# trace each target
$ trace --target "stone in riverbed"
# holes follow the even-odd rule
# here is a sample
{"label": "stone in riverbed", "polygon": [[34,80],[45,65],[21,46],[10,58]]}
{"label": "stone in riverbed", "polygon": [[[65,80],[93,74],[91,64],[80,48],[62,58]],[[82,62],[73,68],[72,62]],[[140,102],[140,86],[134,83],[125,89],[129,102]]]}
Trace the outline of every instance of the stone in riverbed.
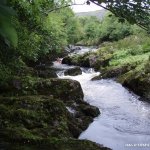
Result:
{"label": "stone in riverbed", "polygon": [[99,109],[96,107],[89,105],[82,105],[84,106],[81,105],[80,107],[82,112],[86,115],[88,116],[97,117],[100,113]]}
{"label": "stone in riverbed", "polygon": [[82,71],[80,67],[73,67],[75,68],[71,68],[65,71],[64,74],[64,75],[68,75],[72,76],[81,75],[82,73]]}

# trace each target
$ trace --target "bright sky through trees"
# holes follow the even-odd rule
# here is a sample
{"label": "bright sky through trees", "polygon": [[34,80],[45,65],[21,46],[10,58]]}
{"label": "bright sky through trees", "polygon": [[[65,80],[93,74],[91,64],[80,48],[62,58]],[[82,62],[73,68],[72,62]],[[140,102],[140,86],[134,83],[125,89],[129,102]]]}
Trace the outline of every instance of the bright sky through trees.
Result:
{"label": "bright sky through trees", "polygon": [[[102,8],[92,3],[89,5],[86,4],[82,5],[78,5],[72,6],[73,11],[76,12],[85,12],[98,10],[102,9]],[[86,2],[86,0],[74,0],[76,4],[77,3],[78,4],[82,4]]]}

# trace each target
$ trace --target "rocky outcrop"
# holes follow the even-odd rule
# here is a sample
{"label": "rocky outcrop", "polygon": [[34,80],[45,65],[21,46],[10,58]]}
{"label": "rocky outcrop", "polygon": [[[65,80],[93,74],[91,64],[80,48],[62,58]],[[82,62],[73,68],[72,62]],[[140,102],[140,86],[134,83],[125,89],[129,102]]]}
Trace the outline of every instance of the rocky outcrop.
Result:
{"label": "rocky outcrop", "polygon": [[90,150],[104,150],[108,148],[103,148],[89,141],[85,141],[75,140],[88,126],[92,122],[94,117],[98,116],[100,113],[98,108],[91,106],[83,100],[83,92],[80,83],[76,81],[67,79],[50,79],[34,78],[28,77],[22,78],[16,77],[12,84],[15,80],[15,84],[10,85],[4,90],[6,91],[1,91],[0,102],[0,132],[2,145],[5,147],[10,145],[11,147],[15,144],[15,147],[19,145],[24,146],[30,149],[30,147],[36,147],[37,143],[39,147],[46,146],[47,148],[63,150],[65,149],[74,150],[74,146],[80,150],[84,147]]}
{"label": "rocky outcrop", "polygon": [[64,74],[64,75],[68,75],[72,76],[81,75],[82,73],[82,71],[80,67],[73,67],[75,68],[71,68],[65,71]]}
{"label": "rocky outcrop", "polygon": [[[78,137],[81,132],[85,129],[84,125],[87,127],[86,123],[84,121],[92,119],[88,117],[93,117],[93,114],[96,109],[93,107],[89,108],[89,113],[91,110],[92,115],[80,112],[80,108],[82,111],[83,109],[82,105],[78,110],[79,111],[77,115],[75,113],[74,115],[70,114],[65,105],[61,100],[55,99],[51,96],[52,97],[42,96],[34,96],[8,97],[0,97],[0,113],[1,111],[0,119],[1,117],[0,124],[1,142],[16,143],[26,143],[26,145],[31,145],[37,143],[38,145],[48,143],[51,145],[55,140],[60,141],[59,145],[64,139],[68,139],[65,143],[69,143],[74,137]],[[87,142],[90,143],[95,147],[97,145],[91,142]],[[100,111],[97,111],[94,115],[98,115]],[[80,141],[76,141],[76,143],[80,143]],[[101,148],[97,146],[98,150]],[[81,104],[86,106],[87,104]]]}
{"label": "rocky outcrop", "polygon": [[78,55],[68,56],[64,57],[64,59],[62,61],[63,64],[74,65],[84,67],[91,67],[95,69],[96,70],[98,70],[102,68],[102,67],[106,67],[109,63],[110,59],[112,56],[112,54],[103,53],[103,55],[102,55],[97,52],[88,52],[82,55]]}
{"label": "rocky outcrop", "polygon": [[138,95],[142,97],[141,100],[148,100],[146,101],[150,102],[150,76],[149,74],[145,74],[144,72],[131,71],[119,77],[117,80],[119,82],[124,86],[130,89]]}
{"label": "rocky outcrop", "polygon": [[35,67],[35,75],[42,78],[56,78],[57,76],[56,71],[48,66],[43,65],[39,65]]}
{"label": "rocky outcrop", "polygon": [[89,58],[85,56],[88,56],[86,55],[75,55],[71,56],[67,56],[63,58],[62,63],[63,64],[73,65],[78,66],[86,67],[90,67],[90,65]]}
{"label": "rocky outcrop", "polygon": [[106,79],[111,78],[116,78],[128,72],[133,69],[135,69],[136,66],[134,65],[123,65],[125,66],[110,67],[109,67],[105,69],[105,68],[101,70],[101,74],[100,75],[93,78],[91,79],[94,80]]}
{"label": "rocky outcrop", "polygon": [[29,145],[28,143],[24,143],[20,145],[18,143],[17,145],[13,143],[9,144],[11,143],[1,143],[1,148],[5,150],[5,149],[18,150],[36,150],[40,149],[45,150],[84,150],[82,149],[91,150],[111,150],[111,149],[104,147],[101,145],[99,145],[93,142],[86,140],[82,140],[68,139],[70,140],[66,139],[51,139],[51,141],[47,140],[43,141],[44,140],[38,140],[38,144],[36,141],[33,141],[34,145],[32,144],[31,146],[31,144]]}

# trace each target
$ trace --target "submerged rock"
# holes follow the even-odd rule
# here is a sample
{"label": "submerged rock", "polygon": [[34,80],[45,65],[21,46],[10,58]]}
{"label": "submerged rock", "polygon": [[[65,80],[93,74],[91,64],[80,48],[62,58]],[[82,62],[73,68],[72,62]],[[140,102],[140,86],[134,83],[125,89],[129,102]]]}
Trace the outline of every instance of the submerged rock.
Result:
{"label": "submerged rock", "polygon": [[82,71],[80,67],[73,67],[75,68],[71,68],[65,71],[64,74],[64,75],[68,75],[72,76],[81,75],[82,73]]}

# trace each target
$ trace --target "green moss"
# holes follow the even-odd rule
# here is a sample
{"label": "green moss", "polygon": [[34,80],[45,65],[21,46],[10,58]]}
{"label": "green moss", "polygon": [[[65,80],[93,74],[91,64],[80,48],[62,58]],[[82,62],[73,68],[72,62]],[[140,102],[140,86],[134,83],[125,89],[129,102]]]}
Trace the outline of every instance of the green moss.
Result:
{"label": "green moss", "polygon": [[[1,116],[1,122],[0,122],[2,133],[7,140],[20,139],[18,140],[29,139],[35,139],[48,138],[52,136],[55,137],[60,137],[64,136],[68,137],[70,134],[68,129],[67,118],[67,111],[64,105],[61,101],[43,96],[34,97],[32,96],[27,96],[29,97],[9,98],[0,98],[0,111],[2,115]],[[9,135],[11,134],[12,136]]]}
{"label": "green moss", "polygon": [[[51,140],[47,140],[43,141],[44,140],[39,140],[37,144],[36,142],[36,145],[28,144],[30,143],[26,142],[25,143],[21,145],[17,144],[7,144],[7,146],[4,147],[8,149],[11,148],[11,150],[35,150],[39,149],[46,150],[84,150],[82,149],[91,150],[111,150],[108,148],[106,148],[96,144],[93,142],[92,142],[85,140],[81,140],[65,139],[60,139],[52,138]],[[6,143],[4,144],[6,145]]]}

